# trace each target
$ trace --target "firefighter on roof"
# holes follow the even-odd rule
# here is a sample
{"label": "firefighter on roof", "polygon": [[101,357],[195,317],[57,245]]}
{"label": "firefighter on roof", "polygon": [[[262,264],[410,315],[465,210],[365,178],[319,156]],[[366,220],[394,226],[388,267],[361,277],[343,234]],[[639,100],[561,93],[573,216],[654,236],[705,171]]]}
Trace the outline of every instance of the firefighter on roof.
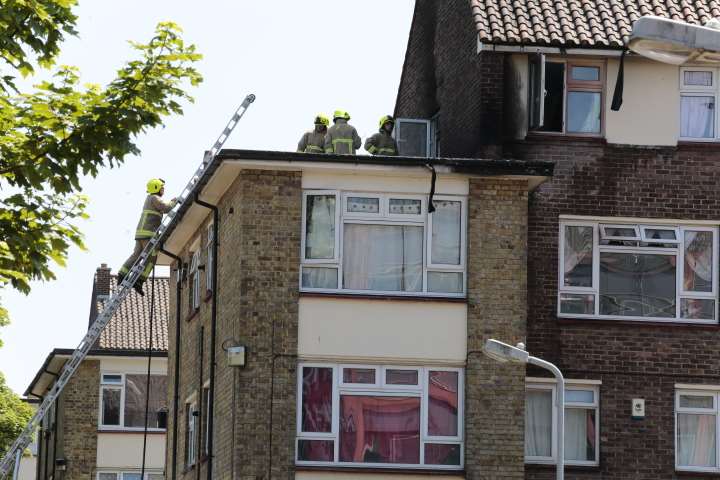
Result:
{"label": "firefighter on roof", "polygon": [[[147,184],[147,194],[141,216],[136,229],[135,238],[136,242],[135,247],[133,252],[118,272],[118,284],[120,284],[140,255],[160,225],[162,221],[163,214],[169,212],[177,204],[177,199],[173,199],[169,202],[164,202],[161,197],[164,195],[164,180],[160,179],[150,179]],[[157,256],[157,249],[150,256],[146,265],[133,287],[139,294],[144,295],[142,286],[154,267]]]}
{"label": "firefighter on roof", "polygon": [[379,132],[374,134],[366,140],[364,147],[371,155],[381,155],[394,156],[398,155],[398,149],[396,141],[392,136],[392,132],[394,127],[394,118],[389,115],[384,115],[379,122]]}
{"label": "firefighter on roof", "polygon": [[359,136],[356,129],[348,123],[350,116],[348,112],[341,110],[336,110],[333,117],[334,125],[329,128],[325,137],[325,142],[324,147],[326,153],[345,154],[355,154],[362,144],[361,138]]}
{"label": "firefighter on roof", "polygon": [[318,114],[315,118],[315,127],[313,131],[306,132],[301,138],[298,144],[297,152],[314,153],[324,153],[324,146],[325,136],[329,125],[329,121],[328,117],[322,114]]}

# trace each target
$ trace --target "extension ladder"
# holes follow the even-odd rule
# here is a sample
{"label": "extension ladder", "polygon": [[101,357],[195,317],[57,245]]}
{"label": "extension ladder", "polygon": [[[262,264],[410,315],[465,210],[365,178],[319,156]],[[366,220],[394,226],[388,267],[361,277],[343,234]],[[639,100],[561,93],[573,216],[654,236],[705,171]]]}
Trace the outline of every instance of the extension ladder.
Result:
{"label": "extension ladder", "polygon": [[249,94],[233,115],[222,132],[209,151],[205,153],[203,161],[177,199],[177,207],[163,217],[163,221],[119,286],[117,292],[105,303],[105,307],[89,328],[84,337],[62,369],[49,393],[45,396],[31,419],[3,457],[0,463],[0,479],[6,478],[11,471],[16,460],[32,441],[34,433],[75,372],[97,341],[115,312],[120,306],[143,271],[153,252],[160,247],[165,239],[168,227],[179,210],[178,207],[187,201],[193,201],[200,178],[205,170],[213,165],[220,150],[248,108],[255,100],[255,95]]}

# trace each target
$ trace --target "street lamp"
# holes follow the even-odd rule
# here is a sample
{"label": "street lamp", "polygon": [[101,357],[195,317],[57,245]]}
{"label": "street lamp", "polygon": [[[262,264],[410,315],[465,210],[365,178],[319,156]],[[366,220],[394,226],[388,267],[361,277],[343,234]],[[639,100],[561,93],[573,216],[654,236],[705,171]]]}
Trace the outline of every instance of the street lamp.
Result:
{"label": "street lamp", "polygon": [[720,63],[720,21],[712,19],[703,26],[690,24],[680,21],[654,16],[643,16],[634,22],[628,46],[630,50],[654,60],[675,65],[680,65],[691,62],[710,63]]}
{"label": "street lamp", "polygon": [[553,364],[536,357],[531,356],[525,349],[523,344],[519,343],[517,347],[512,346],[494,339],[488,339],[483,349],[483,353],[487,356],[501,363],[511,362],[525,364],[532,364],[548,370],[555,376],[557,383],[556,408],[557,410],[557,444],[556,448],[557,454],[557,480],[563,480],[564,476],[564,399],[565,395],[564,386],[564,378],[560,370]]}

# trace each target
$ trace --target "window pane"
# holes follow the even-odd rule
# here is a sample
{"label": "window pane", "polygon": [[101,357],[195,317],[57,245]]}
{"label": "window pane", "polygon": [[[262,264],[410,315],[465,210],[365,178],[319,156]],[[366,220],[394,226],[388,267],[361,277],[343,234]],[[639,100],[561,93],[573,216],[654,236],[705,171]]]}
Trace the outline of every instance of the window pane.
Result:
{"label": "window pane", "polygon": [[679,403],[680,407],[685,408],[693,408],[714,409],[714,397],[712,396],[681,395]]}
{"label": "window pane", "polygon": [[371,384],[374,384],[376,378],[375,373],[375,369],[365,368],[367,369],[359,368],[343,368],[343,382],[346,383]]}
{"label": "window pane", "polygon": [[422,210],[421,205],[422,204],[421,200],[411,199],[392,199],[392,197],[389,201],[389,214],[396,214],[420,215]]}
{"label": "window pane", "polygon": [[669,229],[649,228],[645,228],[645,238],[649,240],[677,240],[675,230]]}
{"label": "window pane", "polygon": [[332,375],[334,371],[330,368],[310,367],[303,367],[302,417],[301,420],[301,430],[304,432],[331,432],[332,412],[332,396],[333,380]]}
{"label": "window pane", "polygon": [[115,473],[110,473],[104,472],[106,473],[99,473],[99,480],[117,480],[117,474]]}
{"label": "window pane", "polygon": [[[126,379],[124,417],[124,422],[126,427],[143,427],[145,418],[145,410],[147,386],[147,375],[133,375],[127,374]],[[158,428],[158,410],[167,408],[166,400],[167,388],[166,376],[150,375],[150,396],[148,412],[148,428]]]}
{"label": "window pane", "polygon": [[424,452],[425,464],[430,465],[460,465],[460,455],[461,449],[459,444],[434,444],[426,443],[424,447]]}
{"label": "window pane", "polygon": [[600,81],[600,67],[574,66],[571,69],[572,73],[571,76],[573,80],[588,81]]}
{"label": "window pane", "polygon": [[335,216],[336,200],[334,195],[307,195],[306,216],[305,259],[333,259],[335,256],[334,252],[335,242]]}
{"label": "window pane", "polygon": [[343,269],[343,287],[347,289],[360,290],[393,291],[422,291],[423,249],[423,227],[380,225],[346,224],[344,235]]}
{"label": "window pane", "polygon": [[463,274],[458,272],[431,272],[427,272],[428,292],[441,293],[463,293]]}
{"label": "window pane", "polygon": [[379,199],[377,198],[351,197],[347,197],[347,211],[353,213],[360,213],[375,214],[379,213]]}
{"label": "window pane", "polygon": [[569,389],[565,391],[565,402],[582,403],[587,403],[591,404],[594,403],[594,392],[590,390],[575,390]]}
{"label": "window pane", "polygon": [[563,63],[557,63],[547,62],[545,66],[545,84],[544,107],[543,131],[562,132],[563,128],[564,116],[563,112],[565,75],[564,76],[565,66]]}
{"label": "window pane", "polygon": [[139,473],[130,473],[126,472],[122,474],[122,480],[141,480],[141,474]]}
{"label": "window pane", "polygon": [[600,315],[648,317],[676,317],[676,257],[669,255],[635,254],[601,252],[600,257]]}
{"label": "window pane", "polygon": [[102,425],[120,425],[120,407],[121,391],[118,389],[112,389],[104,388],[102,394],[103,407],[102,420]]}
{"label": "window pane", "polygon": [[428,144],[427,132],[428,128],[426,123],[402,121],[398,126],[398,131],[399,135],[398,142],[398,147],[400,155],[405,156],[428,157],[427,142]]}
{"label": "window pane", "polygon": [[552,392],[548,390],[546,391],[536,391],[530,390],[526,392],[525,418],[525,455],[535,457],[550,457],[552,453]]}
{"label": "window pane", "polygon": [[566,226],[564,234],[564,286],[592,287],[593,271],[593,246],[594,228],[590,226]]}
{"label": "window pane", "polygon": [[330,462],[334,461],[334,441],[330,440],[298,440],[298,460],[303,461],[321,461]]}
{"label": "window pane", "polygon": [[595,409],[581,409],[567,408],[565,411],[565,438],[564,440],[565,460],[574,461],[594,461],[596,449],[596,430]]}
{"label": "window pane", "polygon": [[683,287],[685,291],[712,292],[713,248],[713,232],[705,231],[684,231],[684,270]]}
{"label": "window pane", "polygon": [[716,466],[716,428],[715,424],[716,420],[715,415],[699,415],[678,413],[677,418],[677,433],[678,463],[682,466],[699,466],[712,467]]}
{"label": "window pane", "polygon": [[316,267],[312,267],[302,266],[302,286],[305,288],[337,289],[338,285],[338,274],[336,268]]}
{"label": "window pane", "polygon": [[340,462],[418,464],[420,455],[420,397],[377,396],[379,397],[342,395],[340,401],[340,448],[339,458]]}
{"label": "window pane", "polygon": [[568,109],[567,113],[568,119],[568,132],[583,133],[600,133],[601,97],[600,92],[568,92]]}
{"label": "window pane", "polygon": [[714,138],[714,96],[681,96],[681,137],[690,138]]}
{"label": "window pane", "polygon": [[684,71],[684,85],[701,86],[712,86],[712,72],[708,71]]}
{"label": "window pane", "polygon": [[604,237],[618,237],[632,239],[637,239],[637,234],[635,227],[627,227],[611,226],[603,225]]}
{"label": "window pane", "polygon": [[560,312],[566,314],[593,315],[595,312],[595,295],[589,294],[570,294],[560,293]]}
{"label": "window pane", "polygon": [[460,250],[461,240],[461,202],[457,201],[439,200],[433,202],[436,210],[432,215],[432,249],[431,256],[433,264],[455,265],[459,265],[461,254]]}
{"label": "window pane", "polygon": [[163,474],[150,474],[148,475],[147,476],[148,480],[164,480],[164,478],[165,478]]}
{"label": "window pane", "polygon": [[710,299],[698,299],[682,298],[680,302],[681,312],[681,317],[685,319],[702,320],[715,320],[715,301]]}
{"label": "window pane", "polygon": [[428,434],[431,436],[458,436],[458,372],[442,371],[429,371],[428,376]]}
{"label": "window pane", "polygon": [[111,374],[104,374],[103,377],[103,383],[121,384],[122,382],[122,376],[118,374],[119,375]]}
{"label": "window pane", "polygon": [[413,370],[388,369],[386,372],[386,384],[395,385],[418,385],[418,370]]}

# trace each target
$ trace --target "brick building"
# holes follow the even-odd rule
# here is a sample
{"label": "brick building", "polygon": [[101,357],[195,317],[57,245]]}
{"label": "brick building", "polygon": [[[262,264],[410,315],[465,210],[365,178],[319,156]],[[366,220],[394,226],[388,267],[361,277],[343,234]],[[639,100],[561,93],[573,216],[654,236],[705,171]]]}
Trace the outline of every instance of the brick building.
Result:
{"label": "brick building", "polygon": [[[104,330],[96,346],[91,350],[45,418],[33,447],[37,456],[36,479],[41,480],[160,480],[164,479],[166,403],[168,279],[159,277],[148,281],[144,298],[133,291],[129,293]],[[41,399],[52,387],[63,366],[73,353],[72,349],[56,348],[49,354],[25,392],[26,397]],[[117,279],[104,264],[96,272],[93,283],[89,322],[93,322],[104,306],[104,302],[117,288]],[[152,353],[145,479],[141,479],[148,361],[147,352],[150,336],[150,312],[152,308],[154,316],[152,339]]]}
{"label": "brick building", "polygon": [[[443,478],[501,478],[522,475],[524,368],[496,363],[481,355],[482,344],[490,335],[516,341],[526,338],[526,237],[528,195],[553,173],[549,162],[436,159],[435,213],[428,214],[431,173],[422,158],[379,157],[229,150],[220,152],[218,166],[206,170],[200,180],[200,203],[185,203],[171,225],[160,261],[172,264],[169,375],[174,380],[169,392],[168,477],[183,479],[228,478],[282,479],[383,478],[414,479],[429,472]],[[244,346],[244,363],[228,353]]]}
{"label": "brick building", "polygon": [[[441,156],[506,158],[554,162],[554,177],[529,194],[527,346],[530,353],[558,364],[568,380],[566,419],[567,478],[619,479],[720,478],[719,424],[720,364],[718,318],[718,233],[720,204],[717,102],[719,70],[710,65],[670,66],[629,54],[625,58],[624,102],[619,112],[610,109],[622,51],[635,18],[648,13],[700,24],[720,14],[716,2],[604,1],[567,2],[483,0],[442,2],[417,0],[395,115],[427,124],[430,141]],[[553,388],[540,371],[527,370],[525,413],[525,479],[555,478]]]}

